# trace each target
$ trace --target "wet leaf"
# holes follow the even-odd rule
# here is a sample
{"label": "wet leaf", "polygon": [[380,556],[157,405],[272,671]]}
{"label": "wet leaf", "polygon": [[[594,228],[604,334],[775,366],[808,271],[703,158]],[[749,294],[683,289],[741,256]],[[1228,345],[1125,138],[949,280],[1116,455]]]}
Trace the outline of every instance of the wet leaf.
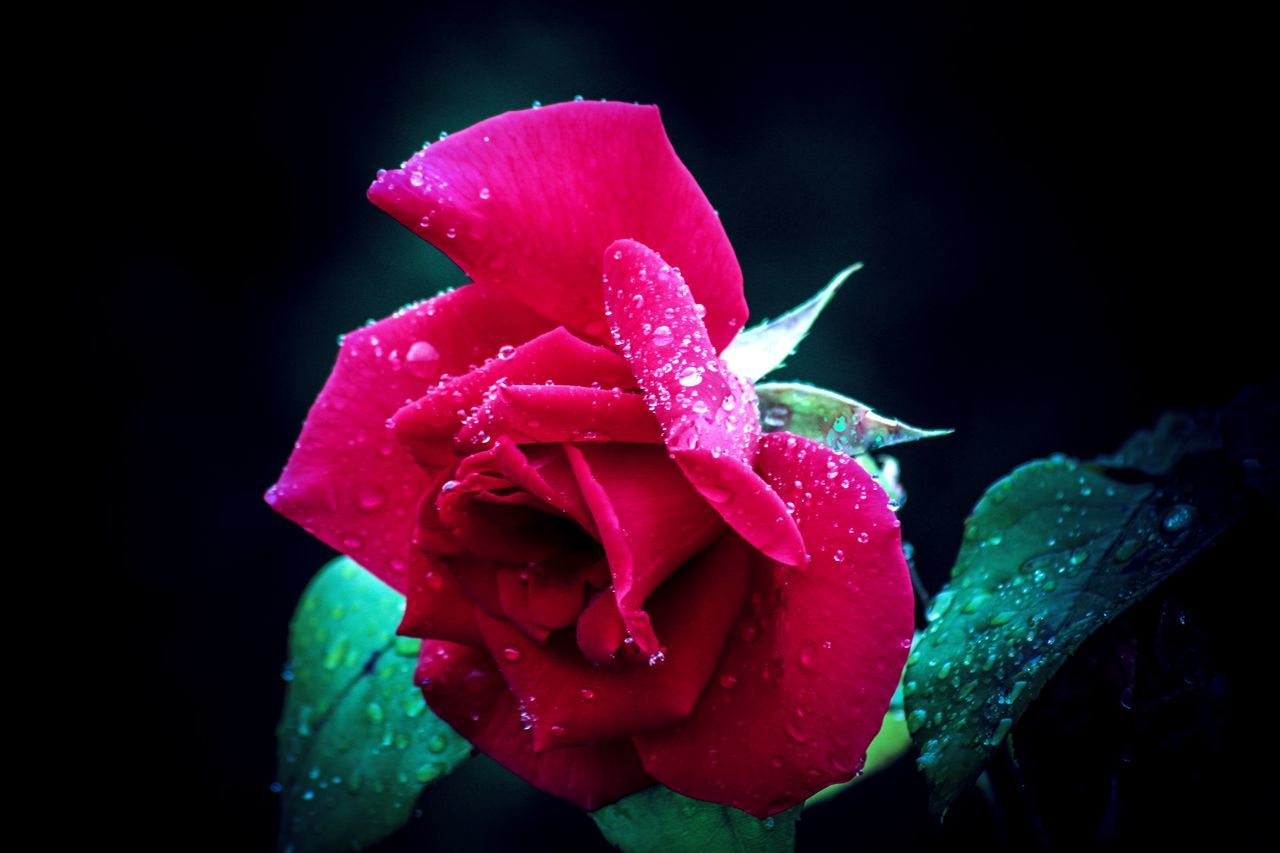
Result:
{"label": "wet leaf", "polygon": [[278,784],[283,796],[280,847],[301,852],[361,849],[390,834],[407,820],[423,786],[446,774],[470,754],[470,745],[430,712],[412,678],[420,641],[393,636],[403,612],[405,599],[344,556],[324,566],[302,595],[290,627],[285,708],[277,733],[279,748]]}
{"label": "wet leaf", "polygon": [[1061,455],[1023,465],[988,489],[966,522],[964,539],[948,585],[933,598],[927,617],[930,624],[908,660],[904,688],[908,725],[919,752],[918,764],[929,779],[934,810],[941,813],[973,779],[1053,673],[1093,631],[1151,590],[1207,545],[1240,515],[1240,503],[1213,422],[1170,416],[1152,432],[1136,435],[1118,454],[1088,464]]}
{"label": "wet leaf", "polygon": [[663,786],[654,786],[591,813],[605,838],[626,853],[785,853],[794,849],[795,822],[802,808],[798,806],[763,820],[731,807],[687,798]]}
{"label": "wet leaf", "polygon": [[756,386],[764,432],[786,431],[822,442],[832,449],[854,456],[879,450],[892,445],[949,434],[950,429],[932,430],[920,429],[880,415],[866,405],[828,390],[800,383],[764,383]]}
{"label": "wet leaf", "polygon": [[765,322],[739,334],[721,354],[732,372],[753,382],[781,366],[807,334],[813,323],[841,286],[851,275],[862,268],[862,263],[855,263],[839,273],[821,290],[807,301],[774,320]]}

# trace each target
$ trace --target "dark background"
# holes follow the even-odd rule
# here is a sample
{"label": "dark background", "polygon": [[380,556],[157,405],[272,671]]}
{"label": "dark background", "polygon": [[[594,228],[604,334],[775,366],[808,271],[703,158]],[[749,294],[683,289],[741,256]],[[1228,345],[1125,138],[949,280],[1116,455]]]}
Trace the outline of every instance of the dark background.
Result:
{"label": "dark background", "polygon": [[[501,111],[584,96],[659,104],[674,146],[719,211],[740,259],[754,319],[780,314],[855,259],[866,262],[780,376],[828,385],[920,426],[954,426],[954,436],[900,449],[909,498],[901,517],[925,582],[934,590],[947,574],[965,515],[987,484],[1023,461],[1059,450],[1083,457],[1110,450],[1165,408],[1222,405],[1245,383],[1275,377],[1273,313],[1259,306],[1275,271],[1255,265],[1264,237],[1263,117],[1274,112],[1255,21],[1151,9],[875,4],[833,12],[786,4],[767,17],[636,5],[364,4],[334,12],[309,4],[188,6],[141,16],[114,9],[76,20],[84,43],[74,120],[97,165],[74,207],[91,221],[93,274],[73,300],[94,439],[87,484],[95,562],[75,568],[95,633],[77,685],[94,702],[93,761],[113,772],[93,798],[103,835],[142,848],[203,844],[261,850],[273,844],[278,804],[270,791],[288,617],[300,590],[331,553],[262,503],[335,356],[335,335],[463,280],[450,263],[363,199],[375,169],[396,165],[423,142]],[[422,819],[386,849],[456,850],[603,847],[589,819],[479,760],[428,791]],[[885,844],[907,849],[992,836],[980,805],[960,803],[943,829],[926,816],[923,784],[906,762],[802,821],[801,851]],[[1200,827],[1217,820],[1217,799],[1186,818]]]}

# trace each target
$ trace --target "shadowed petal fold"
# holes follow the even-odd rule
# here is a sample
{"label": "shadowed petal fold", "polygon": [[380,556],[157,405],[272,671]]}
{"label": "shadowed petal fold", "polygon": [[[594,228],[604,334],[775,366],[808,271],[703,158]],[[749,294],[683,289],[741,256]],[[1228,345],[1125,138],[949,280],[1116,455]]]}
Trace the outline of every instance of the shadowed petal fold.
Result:
{"label": "shadowed petal fold", "polygon": [[660,655],[621,661],[613,667],[597,667],[583,656],[571,635],[554,635],[542,646],[502,621],[481,617],[480,628],[512,691],[530,712],[536,751],[543,751],[604,740],[659,728],[685,718],[694,707],[717,663],[727,635],[745,599],[748,576],[748,548],[737,536],[727,534],[665,582],[651,598],[648,606],[655,629],[663,644]]}
{"label": "shadowed petal fold", "polygon": [[649,655],[658,651],[658,641],[644,607],[645,600],[671,573],[721,535],[725,528],[720,518],[692,488],[660,445],[610,443],[565,445],[565,450],[585,499],[593,515],[612,572],[613,588],[622,622],[640,650]]}

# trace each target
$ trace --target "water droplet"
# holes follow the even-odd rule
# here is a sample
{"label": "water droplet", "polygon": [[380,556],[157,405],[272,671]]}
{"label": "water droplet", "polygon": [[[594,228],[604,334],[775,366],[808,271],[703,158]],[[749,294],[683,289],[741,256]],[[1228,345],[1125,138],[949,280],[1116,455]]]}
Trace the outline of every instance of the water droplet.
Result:
{"label": "water droplet", "polygon": [[907,722],[909,733],[914,735],[923,727],[927,720],[927,712],[923,709],[917,708],[908,715]]}
{"label": "water droplet", "polygon": [[564,726],[556,724],[551,726],[549,730],[554,737],[563,737],[567,731]]}
{"label": "water droplet", "polygon": [[731,412],[736,408],[736,402],[732,396],[726,396],[722,402],[721,406],[724,411]]}
{"label": "water droplet", "polygon": [[450,227],[446,232],[446,236],[450,239],[456,238],[457,234],[456,228]]}
{"label": "water droplet", "polygon": [[665,662],[666,658],[665,649],[661,648],[648,658],[648,665],[652,667],[660,665]]}
{"label": "water droplet", "polygon": [[842,549],[838,549],[834,552],[833,557],[834,561],[838,563],[843,561],[845,557],[845,553]]}
{"label": "water droplet", "polygon": [[719,678],[719,683],[721,687],[727,690],[731,690],[737,685],[738,681],[737,677],[730,673],[724,673]]}
{"label": "water droplet", "polygon": [[1112,560],[1117,563],[1122,563],[1127,561],[1132,558],[1141,547],[1142,541],[1135,539],[1126,539],[1118,545],[1112,556]]}
{"label": "water droplet", "polygon": [[[782,405],[776,405],[766,408],[761,417],[762,426],[768,431],[784,429],[790,421],[791,411],[789,407]],[[794,448],[794,444],[789,439],[788,448]]]}
{"label": "water droplet", "polygon": [[1001,718],[996,728],[986,742],[987,746],[995,746],[999,744],[1011,728],[1013,722],[1011,718]]}
{"label": "water droplet", "polygon": [[514,662],[520,660],[523,654],[517,649],[513,647],[508,647],[503,650],[503,655],[506,660]]}
{"label": "water droplet", "polygon": [[417,171],[410,173],[409,183],[414,187],[419,187],[423,186],[425,181],[421,172]]}
{"label": "water droplet", "polygon": [[375,702],[370,702],[366,707],[366,713],[372,723],[378,724],[384,721],[385,715],[381,706]]}
{"label": "water droplet", "polygon": [[839,751],[833,751],[828,754],[828,762],[832,769],[837,773],[843,775],[849,774],[855,772],[856,767],[850,756]]}
{"label": "water droplet", "polygon": [[372,510],[376,509],[384,504],[386,497],[384,492],[379,486],[372,484],[362,484],[358,490],[358,504],[362,510]]}
{"label": "water droplet", "polygon": [[594,691],[588,688],[582,688],[579,692],[581,699],[585,701],[593,701],[596,695]]}
{"label": "water droplet", "polygon": [[700,318],[705,318],[707,311],[706,306],[700,303],[695,303],[694,307],[696,315]]}
{"label": "water droplet", "polygon": [[1187,529],[1195,519],[1197,512],[1194,507],[1186,504],[1179,504],[1171,508],[1162,521],[1162,527],[1166,532],[1175,533]]}
{"label": "water droplet", "polygon": [[500,347],[497,354],[498,358],[504,360],[510,359],[516,353],[516,347],[512,345],[505,345]]}
{"label": "water droplet", "polygon": [[426,378],[433,374],[440,360],[440,355],[437,349],[427,341],[419,341],[411,345],[405,357],[409,370],[419,377]]}
{"label": "water droplet", "polygon": [[868,544],[870,537],[868,532],[863,531],[858,533],[856,538],[859,544]]}
{"label": "water droplet", "polygon": [[801,727],[799,721],[791,718],[789,718],[784,725],[784,729],[789,736],[798,743],[805,743],[808,737]]}
{"label": "water droplet", "polygon": [[695,387],[701,384],[704,379],[700,370],[693,366],[687,366],[680,374],[678,378],[678,383],[684,387]]}
{"label": "water droplet", "polygon": [[656,346],[666,346],[672,343],[673,337],[672,331],[668,325],[663,324],[658,326],[653,330],[652,343]]}
{"label": "water droplet", "polygon": [[479,197],[483,200],[488,200],[491,196],[491,192],[489,188],[485,187],[479,191]]}

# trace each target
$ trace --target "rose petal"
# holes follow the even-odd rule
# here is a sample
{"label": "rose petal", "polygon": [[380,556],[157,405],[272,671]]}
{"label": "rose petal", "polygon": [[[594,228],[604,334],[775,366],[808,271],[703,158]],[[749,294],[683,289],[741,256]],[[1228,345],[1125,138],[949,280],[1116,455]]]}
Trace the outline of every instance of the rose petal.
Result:
{"label": "rose petal", "polygon": [[386,420],[408,401],[423,395],[443,372],[458,371],[493,354],[504,344],[519,344],[547,330],[548,322],[530,312],[517,310],[500,294],[469,285],[400,311],[379,322],[346,335],[333,371],[310,411],[296,446],[278,482],[265,494],[268,504],[330,545],[348,555],[396,589],[404,592],[407,572],[425,570],[421,556],[411,545],[418,501],[428,485],[428,477],[386,431]]}
{"label": "rose petal", "polygon": [[587,660],[598,667],[608,667],[618,664],[617,656],[627,637],[627,629],[619,612],[615,593],[610,589],[594,594],[577,621],[575,634],[578,647]]}
{"label": "rose petal", "polygon": [[762,553],[787,565],[802,565],[807,559],[805,544],[800,531],[782,499],[774,489],[752,469],[736,460],[726,457],[718,457],[703,449],[673,451],[672,457],[688,480],[734,530]]}
{"label": "rose petal", "polygon": [[663,783],[687,796],[725,803],[762,817],[790,808],[823,787],[852,778],[863,762],[866,748],[878,730],[908,654],[913,624],[912,588],[902,551],[898,523],[883,491],[856,462],[817,443],[784,433],[774,433],[763,438],[757,467],[783,498],[796,504],[796,517],[813,559],[807,567],[796,569],[756,556],[749,603],[724,652],[716,679],[687,721],[667,730],[635,737],[647,770]]}
{"label": "rose petal", "polygon": [[510,488],[511,482],[483,472],[465,470],[476,456],[466,458],[460,467],[455,485],[446,484],[436,504],[440,521],[464,551],[486,559],[515,563],[541,562],[561,552],[567,543],[584,540],[586,536],[574,521],[556,512],[555,508],[525,492],[516,495],[517,500],[503,500],[501,496],[490,497],[486,490]]}
{"label": "rose petal", "polygon": [[455,458],[451,450],[451,439],[474,407],[481,403],[487,391],[499,382],[518,384],[554,384],[589,386],[593,381],[608,387],[631,388],[634,382],[627,363],[609,350],[585,342],[562,328],[556,328],[433,388],[394,413],[390,423],[396,436],[423,465],[450,464]]}
{"label": "rose petal", "polygon": [[432,711],[484,753],[543,790],[572,801],[583,809],[593,810],[655,783],[644,771],[631,741],[623,738],[541,754],[534,753],[532,733],[523,729],[519,709],[489,653],[463,645],[426,641],[422,644],[416,678]]}
{"label": "rose petal", "polygon": [[729,533],[681,569],[656,591],[648,603],[654,626],[665,646],[651,665],[639,664],[599,668],[583,657],[571,636],[557,633],[541,646],[503,621],[481,617],[480,626],[488,646],[511,689],[533,716],[534,749],[540,751],[575,746],[655,729],[685,718],[694,706],[716,666],[727,635],[745,599],[748,574],[747,545]]}
{"label": "rose petal", "polygon": [[662,437],[655,419],[639,395],[616,390],[566,385],[504,385],[496,385],[455,437],[455,446],[466,452],[475,452],[491,439],[505,437],[519,443],[572,442],[611,442],[661,443]]}
{"label": "rose petal", "polygon": [[643,607],[646,598],[672,572],[720,536],[724,529],[720,518],[693,489],[660,445],[610,443],[563,445],[595,523],[609,561],[619,613],[640,650],[649,655],[658,651],[658,642]]}
{"label": "rose petal", "polygon": [[691,482],[733,528],[759,550],[788,565],[799,565],[806,558],[800,533],[776,494],[752,469],[760,429],[755,394],[747,384],[734,375],[716,355],[683,277],[651,249],[632,240],[619,240],[611,245],[605,254],[605,300],[615,344],[619,346],[662,429],[665,442]]}
{"label": "rose petal", "polygon": [[739,266],[718,217],[668,141],[657,108],[618,103],[574,102],[497,115],[414,154],[402,168],[381,173],[369,190],[370,200],[448,255],[476,282],[500,290],[543,315],[600,341],[606,337],[599,286],[601,252],[620,235],[644,240],[686,271],[702,304],[717,348],[727,345],[748,317]]}
{"label": "rose petal", "polygon": [[438,639],[480,647],[484,643],[474,613],[474,595],[468,592],[458,583],[453,572],[441,559],[429,556],[422,560],[422,567],[409,572],[406,593],[406,610],[396,633],[403,636]]}
{"label": "rose petal", "polygon": [[545,641],[548,632],[572,625],[584,609],[586,588],[603,588],[609,581],[607,561],[587,553],[564,556],[532,567],[503,567],[497,573],[498,590],[503,614],[513,623],[539,642]]}

